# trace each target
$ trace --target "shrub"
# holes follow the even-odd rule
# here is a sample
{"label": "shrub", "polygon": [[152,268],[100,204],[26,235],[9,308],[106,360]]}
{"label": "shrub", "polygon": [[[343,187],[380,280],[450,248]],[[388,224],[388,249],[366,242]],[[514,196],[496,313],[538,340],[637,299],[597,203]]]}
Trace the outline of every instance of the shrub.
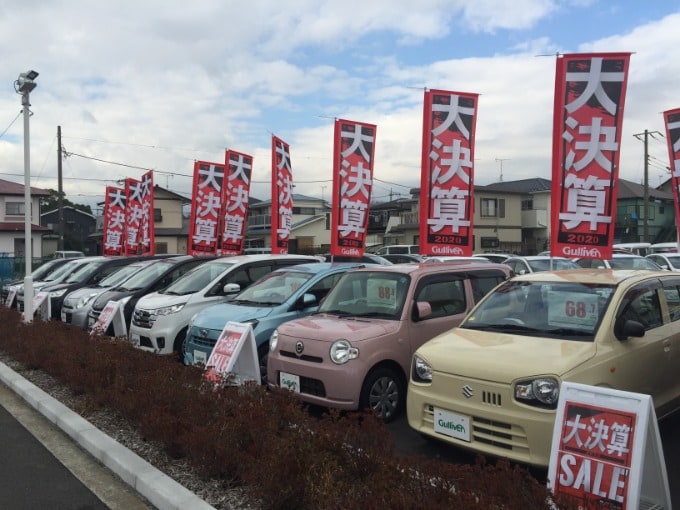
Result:
{"label": "shrub", "polygon": [[147,440],[160,443],[172,457],[186,459],[205,478],[237,481],[264,509],[385,509],[412,509],[437,507],[475,509],[577,508],[566,501],[551,503],[547,488],[523,469],[505,462],[494,464],[456,465],[420,456],[401,456],[396,454],[387,427],[371,414],[329,412],[320,417],[312,416],[301,402],[285,390],[269,391],[254,382],[239,386],[217,385],[206,380],[201,369],[181,365],[176,358],[158,356],[134,348],[127,340],[95,337],[57,321],[22,323],[17,312],[0,306],[0,350],[30,369],[43,370],[86,397],[91,406],[118,411],[137,428]]}

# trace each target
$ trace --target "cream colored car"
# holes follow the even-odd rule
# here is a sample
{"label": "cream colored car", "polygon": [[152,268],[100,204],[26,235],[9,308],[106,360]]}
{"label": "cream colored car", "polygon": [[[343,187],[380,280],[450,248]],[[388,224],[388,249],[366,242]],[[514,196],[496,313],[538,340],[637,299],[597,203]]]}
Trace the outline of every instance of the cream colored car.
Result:
{"label": "cream colored car", "polygon": [[651,394],[659,419],[680,408],[680,379],[677,375],[680,364],[680,275],[665,271],[581,269],[575,270],[534,273],[516,277],[502,284],[489,294],[472,310],[459,327],[434,338],[419,348],[413,356],[407,396],[408,425],[422,434],[479,453],[544,467],[549,464],[552,433],[561,383],[567,381]]}

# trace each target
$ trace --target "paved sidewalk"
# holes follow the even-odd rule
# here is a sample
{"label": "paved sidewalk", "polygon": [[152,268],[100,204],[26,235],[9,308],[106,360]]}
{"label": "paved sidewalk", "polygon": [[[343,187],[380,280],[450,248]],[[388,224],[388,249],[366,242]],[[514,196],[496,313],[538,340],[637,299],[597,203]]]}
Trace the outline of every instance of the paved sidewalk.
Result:
{"label": "paved sidewalk", "polygon": [[155,507],[164,510],[185,509],[208,510],[213,508],[193,493],[96,428],[89,422],[16,373],[4,364],[0,363],[0,483],[0,508],[9,510],[58,509],[109,509],[141,510]]}

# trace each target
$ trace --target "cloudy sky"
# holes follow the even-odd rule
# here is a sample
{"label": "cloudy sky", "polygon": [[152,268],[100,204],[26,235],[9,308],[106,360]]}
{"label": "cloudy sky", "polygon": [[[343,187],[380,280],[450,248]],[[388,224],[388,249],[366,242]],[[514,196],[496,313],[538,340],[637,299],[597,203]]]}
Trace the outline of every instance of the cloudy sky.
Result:
{"label": "cloudy sky", "polygon": [[637,134],[649,130],[650,185],[656,186],[669,177],[662,111],[680,107],[680,4],[675,0],[634,1],[592,0],[259,0],[133,1],[92,2],[83,0],[0,0],[0,43],[4,49],[0,69],[0,178],[24,183],[24,129],[20,98],[13,85],[21,71],[38,70],[37,87],[31,94],[30,141],[31,185],[57,189],[57,126],[62,130],[64,192],[69,200],[94,206],[104,195],[105,186],[153,168],[156,183],[189,197],[194,160],[223,162],[225,148],[254,156],[252,196],[268,200],[272,133],[290,144],[296,193],[330,198],[334,118],[377,124],[373,198],[383,200],[407,195],[410,188],[419,186],[423,92],[426,88],[479,93],[474,182],[481,184],[550,175],[555,54],[585,52],[632,52],[622,134],[620,177],[642,183],[644,145]]}

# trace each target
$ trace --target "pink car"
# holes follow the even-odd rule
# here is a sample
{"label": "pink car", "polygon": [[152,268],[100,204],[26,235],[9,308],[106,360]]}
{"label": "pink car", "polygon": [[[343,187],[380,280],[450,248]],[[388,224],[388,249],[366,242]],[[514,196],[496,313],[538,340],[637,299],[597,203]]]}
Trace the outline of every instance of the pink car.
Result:
{"label": "pink car", "polygon": [[409,368],[413,352],[429,339],[458,325],[475,303],[498,284],[512,275],[510,268],[501,264],[469,262],[442,262],[368,267],[347,272],[325,298],[316,314],[282,324],[271,336],[268,360],[268,386],[288,388],[308,403],[347,410],[370,408],[386,421],[394,419],[404,407]]}

